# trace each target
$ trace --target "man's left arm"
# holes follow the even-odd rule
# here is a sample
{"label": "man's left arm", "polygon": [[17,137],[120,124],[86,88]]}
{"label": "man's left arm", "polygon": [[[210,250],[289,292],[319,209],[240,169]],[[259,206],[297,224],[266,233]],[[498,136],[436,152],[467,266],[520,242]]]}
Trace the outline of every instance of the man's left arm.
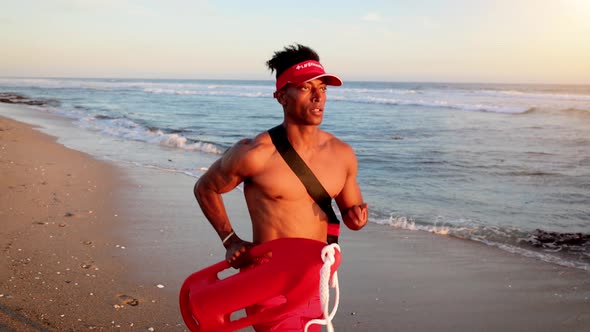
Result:
{"label": "man's left arm", "polygon": [[347,167],[347,173],[345,182],[342,190],[335,198],[337,204],[340,210],[345,225],[352,230],[359,230],[366,225],[368,218],[368,204],[363,201],[362,194],[357,181],[358,163],[353,150],[347,146],[348,150],[345,159]]}

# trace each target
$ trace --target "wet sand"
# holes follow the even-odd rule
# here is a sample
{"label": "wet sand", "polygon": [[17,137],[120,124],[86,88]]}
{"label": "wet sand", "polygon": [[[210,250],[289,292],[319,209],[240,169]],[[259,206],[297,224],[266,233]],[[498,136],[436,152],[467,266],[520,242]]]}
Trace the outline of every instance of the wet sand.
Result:
{"label": "wet sand", "polygon": [[[178,311],[177,296],[182,280],[192,272],[219,261],[224,253],[219,240],[199,210],[192,196],[193,178],[180,174],[126,165],[114,165],[64,147],[53,138],[34,130],[28,125],[0,117],[0,217],[2,225],[0,233],[0,331],[78,331],[82,330],[129,331],[184,331],[185,327]],[[561,267],[508,253],[477,243],[427,233],[398,230],[386,226],[371,224],[359,232],[344,230],[341,239],[343,261],[340,269],[341,301],[334,323],[337,331],[584,331],[590,324],[590,274],[585,271]],[[246,208],[240,193],[236,191],[224,196],[237,233],[246,238],[250,235]]]}

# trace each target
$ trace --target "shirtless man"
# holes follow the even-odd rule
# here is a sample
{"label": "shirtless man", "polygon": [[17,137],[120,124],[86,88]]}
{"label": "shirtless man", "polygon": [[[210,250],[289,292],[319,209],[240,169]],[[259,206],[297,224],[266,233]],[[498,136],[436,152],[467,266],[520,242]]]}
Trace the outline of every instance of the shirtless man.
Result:
{"label": "shirtless man", "polygon": [[[254,245],[280,238],[295,237],[312,239],[325,242],[327,237],[328,217],[309,195],[301,182],[289,167],[274,146],[268,132],[263,132],[253,138],[239,141],[214,163],[195,185],[194,193],[204,214],[218,234],[226,250],[226,259],[235,268],[242,268],[253,263],[247,251]],[[277,82],[274,96],[283,109],[284,119],[282,124],[285,128],[289,142],[319,180],[331,197],[335,199],[346,226],[353,230],[359,230],[367,223],[368,208],[363,199],[357,180],[357,160],[352,147],[319,128],[323,118],[327,84],[338,86],[343,84],[338,77],[325,73],[319,62],[319,56],[310,48],[297,44],[276,52],[267,64],[271,72],[276,71]],[[221,195],[232,190],[243,181],[244,193],[252,223],[253,235],[252,243],[240,238],[232,229]],[[318,303],[316,317],[322,314]],[[282,331],[289,330],[284,327],[272,330]],[[257,331],[270,330],[261,328],[255,327]]]}

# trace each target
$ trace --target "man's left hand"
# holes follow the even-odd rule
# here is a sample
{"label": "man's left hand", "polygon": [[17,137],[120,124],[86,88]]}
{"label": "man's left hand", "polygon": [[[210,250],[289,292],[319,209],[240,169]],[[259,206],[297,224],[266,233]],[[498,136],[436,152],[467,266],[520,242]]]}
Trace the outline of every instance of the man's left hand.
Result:
{"label": "man's left hand", "polygon": [[362,204],[353,206],[349,208],[345,217],[348,220],[345,220],[347,225],[353,230],[357,230],[363,227],[367,223],[368,219],[368,206],[367,202]]}

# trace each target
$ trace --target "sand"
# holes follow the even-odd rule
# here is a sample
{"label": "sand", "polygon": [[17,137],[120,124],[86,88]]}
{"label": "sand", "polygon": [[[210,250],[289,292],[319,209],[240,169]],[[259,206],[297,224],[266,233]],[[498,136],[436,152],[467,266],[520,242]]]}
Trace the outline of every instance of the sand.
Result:
{"label": "sand", "polygon": [[[148,331],[186,331],[178,310],[177,295],[182,282],[190,273],[220,260],[224,253],[217,237],[199,210],[192,196],[193,178],[180,174],[126,165],[115,165],[66,148],[53,138],[34,129],[29,125],[0,117],[0,250],[0,331]],[[343,261],[340,269],[341,301],[334,323],[337,331],[585,331],[590,325],[590,274],[586,271],[562,267],[509,253],[477,243],[428,233],[400,230],[382,225],[370,224],[359,232],[344,230],[341,239]],[[247,212],[240,193],[235,191],[224,196],[235,228],[242,237],[250,236]]]}
{"label": "sand", "polygon": [[118,214],[121,208],[120,194],[134,185],[126,180],[119,169],[79,152],[67,149],[48,136],[40,133],[23,124],[0,117],[0,216],[2,227],[0,234],[0,330],[32,331],[41,330],[77,331],[82,330],[113,330],[119,327],[146,330],[151,327],[161,330],[182,322],[177,319],[162,319],[174,309],[162,310],[162,306],[171,307],[171,303],[160,303],[164,292],[155,285],[138,284],[133,276],[139,273],[131,268],[123,258],[127,256],[125,241],[118,229],[123,222]]}

